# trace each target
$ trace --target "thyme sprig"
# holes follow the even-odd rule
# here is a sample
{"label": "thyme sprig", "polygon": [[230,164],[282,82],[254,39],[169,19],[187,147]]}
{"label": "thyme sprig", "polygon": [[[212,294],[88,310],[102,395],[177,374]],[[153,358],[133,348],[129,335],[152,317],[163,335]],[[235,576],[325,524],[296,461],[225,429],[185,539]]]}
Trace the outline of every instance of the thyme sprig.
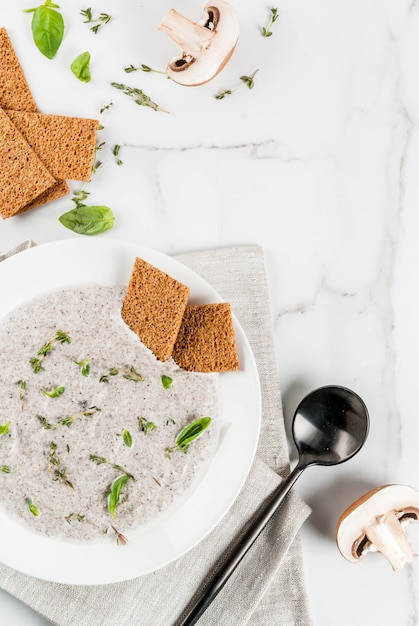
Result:
{"label": "thyme sprig", "polygon": [[29,361],[35,374],[38,373],[44,369],[43,364],[43,360],[53,349],[57,343],[62,344],[67,344],[71,343],[71,339],[69,335],[65,332],[59,329],[52,338],[47,341],[38,351],[35,357],[32,357]]}
{"label": "thyme sprig", "polygon": [[137,372],[134,366],[131,366],[127,369],[122,369],[113,367],[109,370],[107,374],[102,375],[99,380],[99,382],[108,383],[110,378],[119,375],[117,374],[122,374],[125,379],[136,382],[140,382],[144,380],[141,374]]}
{"label": "thyme sprig", "polygon": [[62,483],[74,490],[74,486],[72,482],[67,478],[66,473],[66,468],[61,468],[61,461],[56,454],[57,448],[57,444],[51,440],[50,445],[50,451],[48,461],[48,472],[51,473],[51,466],[55,466],[54,475],[54,480]]}
{"label": "thyme sprig", "polygon": [[159,105],[152,101],[150,97],[144,93],[141,89],[132,87],[121,83],[111,82],[111,85],[115,88],[122,91],[126,95],[133,98],[135,103],[141,106],[149,107],[155,111],[159,111],[169,113],[169,112],[161,108]]}
{"label": "thyme sprig", "polygon": [[271,8],[270,11],[271,14],[269,23],[266,27],[262,27],[262,33],[263,37],[269,37],[273,35],[272,30],[271,30],[273,25],[277,20],[279,16],[278,9],[279,8]]}
{"label": "thyme sprig", "polygon": [[61,426],[65,426],[70,427],[77,418],[84,416],[89,417],[102,410],[96,406],[92,406],[87,409],[79,412],[72,415],[63,417],[58,423],[49,423],[45,416],[39,415],[37,416],[40,421],[45,429],[55,429]]}
{"label": "thyme sprig", "polygon": [[92,10],[89,6],[89,8],[80,11],[81,15],[86,18],[83,23],[95,23],[90,29],[94,34],[97,34],[98,30],[104,25],[108,23],[112,19],[111,15],[104,13],[100,13],[99,17],[95,18],[93,16]]}
{"label": "thyme sprig", "polygon": [[129,66],[124,68],[125,73],[130,73],[138,71],[142,71],[148,73],[155,73],[159,74],[166,75],[169,80],[170,78],[166,71],[153,69],[149,66],[142,64],[138,67],[133,66],[135,65],[130,64]]}
{"label": "thyme sprig", "polygon": [[154,422],[150,421],[143,417],[138,417],[138,427],[140,431],[144,433],[144,435],[147,435],[148,433],[157,429],[157,425]]}
{"label": "thyme sprig", "polygon": [[77,361],[73,359],[73,362],[80,367],[81,374],[85,377],[88,377],[90,374],[90,364],[91,358],[86,358],[86,359],[79,361]]}
{"label": "thyme sprig", "polygon": [[119,157],[119,155],[121,148],[122,147],[118,144],[115,144],[112,150],[112,154],[114,155],[116,162],[117,165],[120,166],[124,163],[123,162]]}
{"label": "thyme sprig", "polygon": [[73,483],[67,478],[66,473],[66,468],[60,469],[57,468],[54,472],[54,481],[57,481],[62,483],[74,490],[75,489]]}
{"label": "thyme sprig", "polygon": [[244,75],[240,77],[241,83],[232,89],[226,90],[215,95],[215,99],[219,100],[224,99],[227,95],[231,95],[241,87],[246,86],[250,89],[253,89],[254,85],[254,78],[259,70],[257,69],[250,75]]}
{"label": "thyme sprig", "polygon": [[16,384],[20,387],[19,399],[21,403],[22,412],[24,409],[25,402],[26,388],[26,381],[22,380],[18,380]]}
{"label": "thyme sprig", "polygon": [[104,457],[102,457],[95,455],[90,455],[89,457],[91,461],[97,464],[97,465],[106,464],[110,465],[112,467],[118,471],[122,472],[128,476],[130,478],[135,481],[137,481],[136,480],[132,473],[128,472],[128,471],[118,464],[114,463],[110,461]]}
{"label": "thyme sprig", "polygon": [[82,515],[81,513],[76,514],[72,512],[66,516],[64,517],[68,524],[71,524],[74,519],[75,519],[80,522],[84,521],[86,517],[86,515]]}

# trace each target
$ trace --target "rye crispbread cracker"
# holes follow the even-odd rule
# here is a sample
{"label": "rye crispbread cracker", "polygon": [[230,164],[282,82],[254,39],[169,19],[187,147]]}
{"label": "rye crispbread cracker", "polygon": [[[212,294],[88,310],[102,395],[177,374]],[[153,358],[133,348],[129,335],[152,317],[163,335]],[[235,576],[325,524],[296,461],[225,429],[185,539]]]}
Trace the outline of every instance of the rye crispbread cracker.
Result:
{"label": "rye crispbread cracker", "polygon": [[121,314],[125,322],[139,337],[144,344],[153,352],[157,359],[164,361],[168,360],[172,354],[173,349],[189,296],[190,288],[140,258],[136,258],[124,299]]}
{"label": "rye crispbread cracker", "polygon": [[47,203],[60,198],[70,193],[69,187],[66,181],[62,180],[58,180],[54,185],[38,196],[28,204],[26,205],[17,212],[16,215],[20,214]]}
{"label": "rye crispbread cracker", "polygon": [[0,161],[1,165],[0,172],[0,214],[3,219],[9,218],[57,182],[12,123],[7,115],[0,108]]}
{"label": "rye crispbread cracker", "polygon": [[0,31],[0,108],[25,111],[37,111],[37,107],[30,90],[24,73],[16,54],[8,34],[5,28],[1,26]]}
{"label": "rye crispbread cracker", "polygon": [[35,152],[57,180],[64,179],[83,181],[90,180],[96,149],[97,132],[99,124],[98,120],[92,119],[43,114],[30,112],[5,110],[7,114]]}
{"label": "rye crispbread cracker", "polygon": [[230,303],[218,303],[216,304],[192,305],[186,307],[173,352],[173,358],[177,365],[186,370],[204,373],[234,371],[239,369],[239,360],[237,351]]}

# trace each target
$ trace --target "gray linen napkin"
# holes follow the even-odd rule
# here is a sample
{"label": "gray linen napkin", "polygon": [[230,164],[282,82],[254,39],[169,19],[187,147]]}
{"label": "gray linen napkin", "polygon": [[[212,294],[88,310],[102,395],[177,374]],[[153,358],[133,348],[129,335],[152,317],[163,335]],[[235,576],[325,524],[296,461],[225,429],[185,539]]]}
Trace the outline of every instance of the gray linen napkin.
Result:
{"label": "gray linen napkin", "polygon": [[[205,278],[232,307],[250,342],[258,367],[262,393],[262,428],[256,458],[242,491],[228,513],[208,537],[182,558],[152,574],[122,583],[98,586],[79,586],[51,583],[33,578],[0,564],[0,586],[37,611],[53,623],[62,626],[176,626],[192,599],[197,597],[204,587],[209,575],[223,559],[246,529],[254,516],[281,480],[279,474],[286,475],[290,469],[273,346],[269,301],[263,252],[259,246],[242,246],[183,255],[176,258]],[[311,510],[292,491],[278,514],[270,522],[220,593],[199,621],[200,626],[271,626],[311,626],[311,622],[305,584],[299,529]],[[0,258],[35,244],[29,241]]]}

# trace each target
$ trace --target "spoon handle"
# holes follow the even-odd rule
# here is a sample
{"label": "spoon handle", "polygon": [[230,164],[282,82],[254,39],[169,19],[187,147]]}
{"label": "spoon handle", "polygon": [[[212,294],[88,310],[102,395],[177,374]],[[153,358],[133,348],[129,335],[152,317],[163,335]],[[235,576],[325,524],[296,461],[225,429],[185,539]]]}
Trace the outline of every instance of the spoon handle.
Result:
{"label": "spoon handle", "polygon": [[214,575],[206,589],[187,616],[178,626],[193,626],[199,619],[221,590],[229,578],[280,505],[294,484],[305,468],[305,466],[298,463],[294,469],[289,475],[275,490],[272,497],[266,506],[252,524],[227,560]]}

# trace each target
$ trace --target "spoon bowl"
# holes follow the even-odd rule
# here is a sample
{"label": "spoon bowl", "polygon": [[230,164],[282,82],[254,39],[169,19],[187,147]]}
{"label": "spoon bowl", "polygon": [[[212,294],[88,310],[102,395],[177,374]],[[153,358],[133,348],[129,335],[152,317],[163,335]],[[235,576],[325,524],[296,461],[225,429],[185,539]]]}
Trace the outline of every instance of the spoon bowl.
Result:
{"label": "spoon bowl", "polygon": [[302,400],[295,411],[292,430],[295,444],[299,453],[298,462],[287,478],[277,487],[267,505],[253,523],[234,551],[212,578],[204,593],[179,626],[193,626],[218,594],[233,572],[285,498],[302,472],[311,465],[337,465],[352,458],[362,447],[367,437],[369,428],[369,418],[367,409],[361,398],[351,390],[338,386],[324,386],[313,391]]}

